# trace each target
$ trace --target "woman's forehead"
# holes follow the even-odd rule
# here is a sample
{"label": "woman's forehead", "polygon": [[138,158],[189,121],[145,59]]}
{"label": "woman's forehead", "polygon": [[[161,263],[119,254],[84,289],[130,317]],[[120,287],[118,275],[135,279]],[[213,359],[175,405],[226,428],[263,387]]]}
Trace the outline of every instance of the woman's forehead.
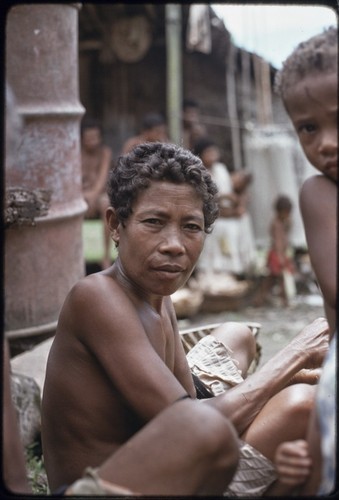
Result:
{"label": "woman's forehead", "polygon": [[202,211],[203,204],[202,197],[190,183],[181,183],[179,184],[164,180],[152,180],[147,188],[140,191],[135,201],[135,207],[145,204],[159,206],[165,206],[169,204],[179,204],[182,206],[191,206],[196,208],[199,207]]}

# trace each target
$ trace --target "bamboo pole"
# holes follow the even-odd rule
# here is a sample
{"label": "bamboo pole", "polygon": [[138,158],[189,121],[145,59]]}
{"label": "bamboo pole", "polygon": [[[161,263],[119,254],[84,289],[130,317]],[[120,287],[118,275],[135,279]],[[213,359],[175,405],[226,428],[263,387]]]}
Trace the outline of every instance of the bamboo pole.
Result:
{"label": "bamboo pole", "polygon": [[270,75],[269,64],[259,56],[253,53],[255,80],[256,96],[257,118],[259,125],[264,126],[273,123],[272,102]]}
{"label": "bamboo pole", "polygon": [[227,104],[231,134],[231,138],[233,161],[234,170],[239,170],[242,166],[241,147],[240,132],[237,108],[235,73],[234,57],[235,55],[234,46],[230,41],[230,45],[228,55],[228,62],[226,65],[226,94]]}
{"label": "bamboo pole", "polygon": [[167,107],[168,129],[170,138],[175,144],[180,144],[182,137],[182,125],[181,121],[182,103],[182,48],[181,41],[182,37],[181,4],[165,4],[166,33],[167,61]]}

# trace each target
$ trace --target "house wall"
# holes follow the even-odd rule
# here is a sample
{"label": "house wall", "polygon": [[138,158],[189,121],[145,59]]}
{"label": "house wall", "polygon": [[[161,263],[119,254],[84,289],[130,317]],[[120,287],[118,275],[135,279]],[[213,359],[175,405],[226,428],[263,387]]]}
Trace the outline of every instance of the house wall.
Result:
{"label": "house wall", "polygon": [[[114,154],[118,155],[125,139],[138,132],[141,119],[144,114],[151,111],[158,111],[166,115],[166,46],[164,18],[164,10],[159,7],[153,27],[153,38],[151,47],[144,58],[134,63],[125,63],[113,57],[109,60],[103,60],[103,39],[101,34],[95,30],[94,18],[86,18],[86,28],[84,18],[80,17],[79,29],[80,33],[80,98],[89,115],[102,121],[105,131],[106,142],[113,148]],[[187,22],[187,11],[183,10],[182,31],[182,44],[183,94],[184,98],[192,98],[199,102],[202,118],[206,125],[209,135],[215,139],[221,149],[224,162],[232,169],[233,163],[226,97],[226,61],[230,36],[225,29],[212,24],[212,53],[207,55],[197,52],[189,52],[185,47],[185,41]],[[111,18],[106,14],[107,31],[112,18],[112,9]],[[106,21],[101,17],[101,23]],[[88,37],[92,39],[88,44]],[[240,105],[241,95],[238,99]]]}

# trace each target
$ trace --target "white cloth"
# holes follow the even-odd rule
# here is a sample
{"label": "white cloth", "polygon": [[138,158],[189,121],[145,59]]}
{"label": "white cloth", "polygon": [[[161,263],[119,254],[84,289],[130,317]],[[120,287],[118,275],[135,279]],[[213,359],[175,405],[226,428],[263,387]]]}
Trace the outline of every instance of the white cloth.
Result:
{"label": "white cloth", "polygon": [[198,51],[207,54],[211,53],[212,48],[211,33],[210,20],[209,5],[199,4],[190,5],[187,32],[187,49],[193,51]]}
{"label": "white cloth", "polygon": [[[208,235],[205,240],[205,244],[197,265],[197,269],[204,273],[217,273],[224,272],[228,273],[241,274],[246,272],[254,262],[256,254],[255,242],[250,215],[246,213],[239,217],[232,217],[228,218],[220,217],[216,220],[212,233]],[[231,176],[224,164],[218,162],[213,165],[210,171],[212,177],[218,188],[219,194],[221,196],[233,193],[233,189]]]}

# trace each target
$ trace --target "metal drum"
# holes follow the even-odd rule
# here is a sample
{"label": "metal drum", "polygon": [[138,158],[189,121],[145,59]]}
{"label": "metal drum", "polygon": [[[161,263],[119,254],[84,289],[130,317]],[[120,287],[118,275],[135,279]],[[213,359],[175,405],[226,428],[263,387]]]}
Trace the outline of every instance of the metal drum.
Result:
{"label": "metal drum", "polygon": [[23,129],[15,163],[6,166],[6,190],[21,188],[33,193],[37,190],[47,190],[50,194],[50,203],[47,215],[36,217],[34,225],[20,224],[10,226],[5,233],[5,334],[9,339],[54,333],[61,306],[70,288],[84,273],[84,264],[82,244],[82,223],[86,205],[82,197],[79,128],[84,109],[79,101],[78,82],[78,4],[22,4],[14,7],[9,11],[6,28],[6,78],[15,96],[19,113],[23,119]]}

